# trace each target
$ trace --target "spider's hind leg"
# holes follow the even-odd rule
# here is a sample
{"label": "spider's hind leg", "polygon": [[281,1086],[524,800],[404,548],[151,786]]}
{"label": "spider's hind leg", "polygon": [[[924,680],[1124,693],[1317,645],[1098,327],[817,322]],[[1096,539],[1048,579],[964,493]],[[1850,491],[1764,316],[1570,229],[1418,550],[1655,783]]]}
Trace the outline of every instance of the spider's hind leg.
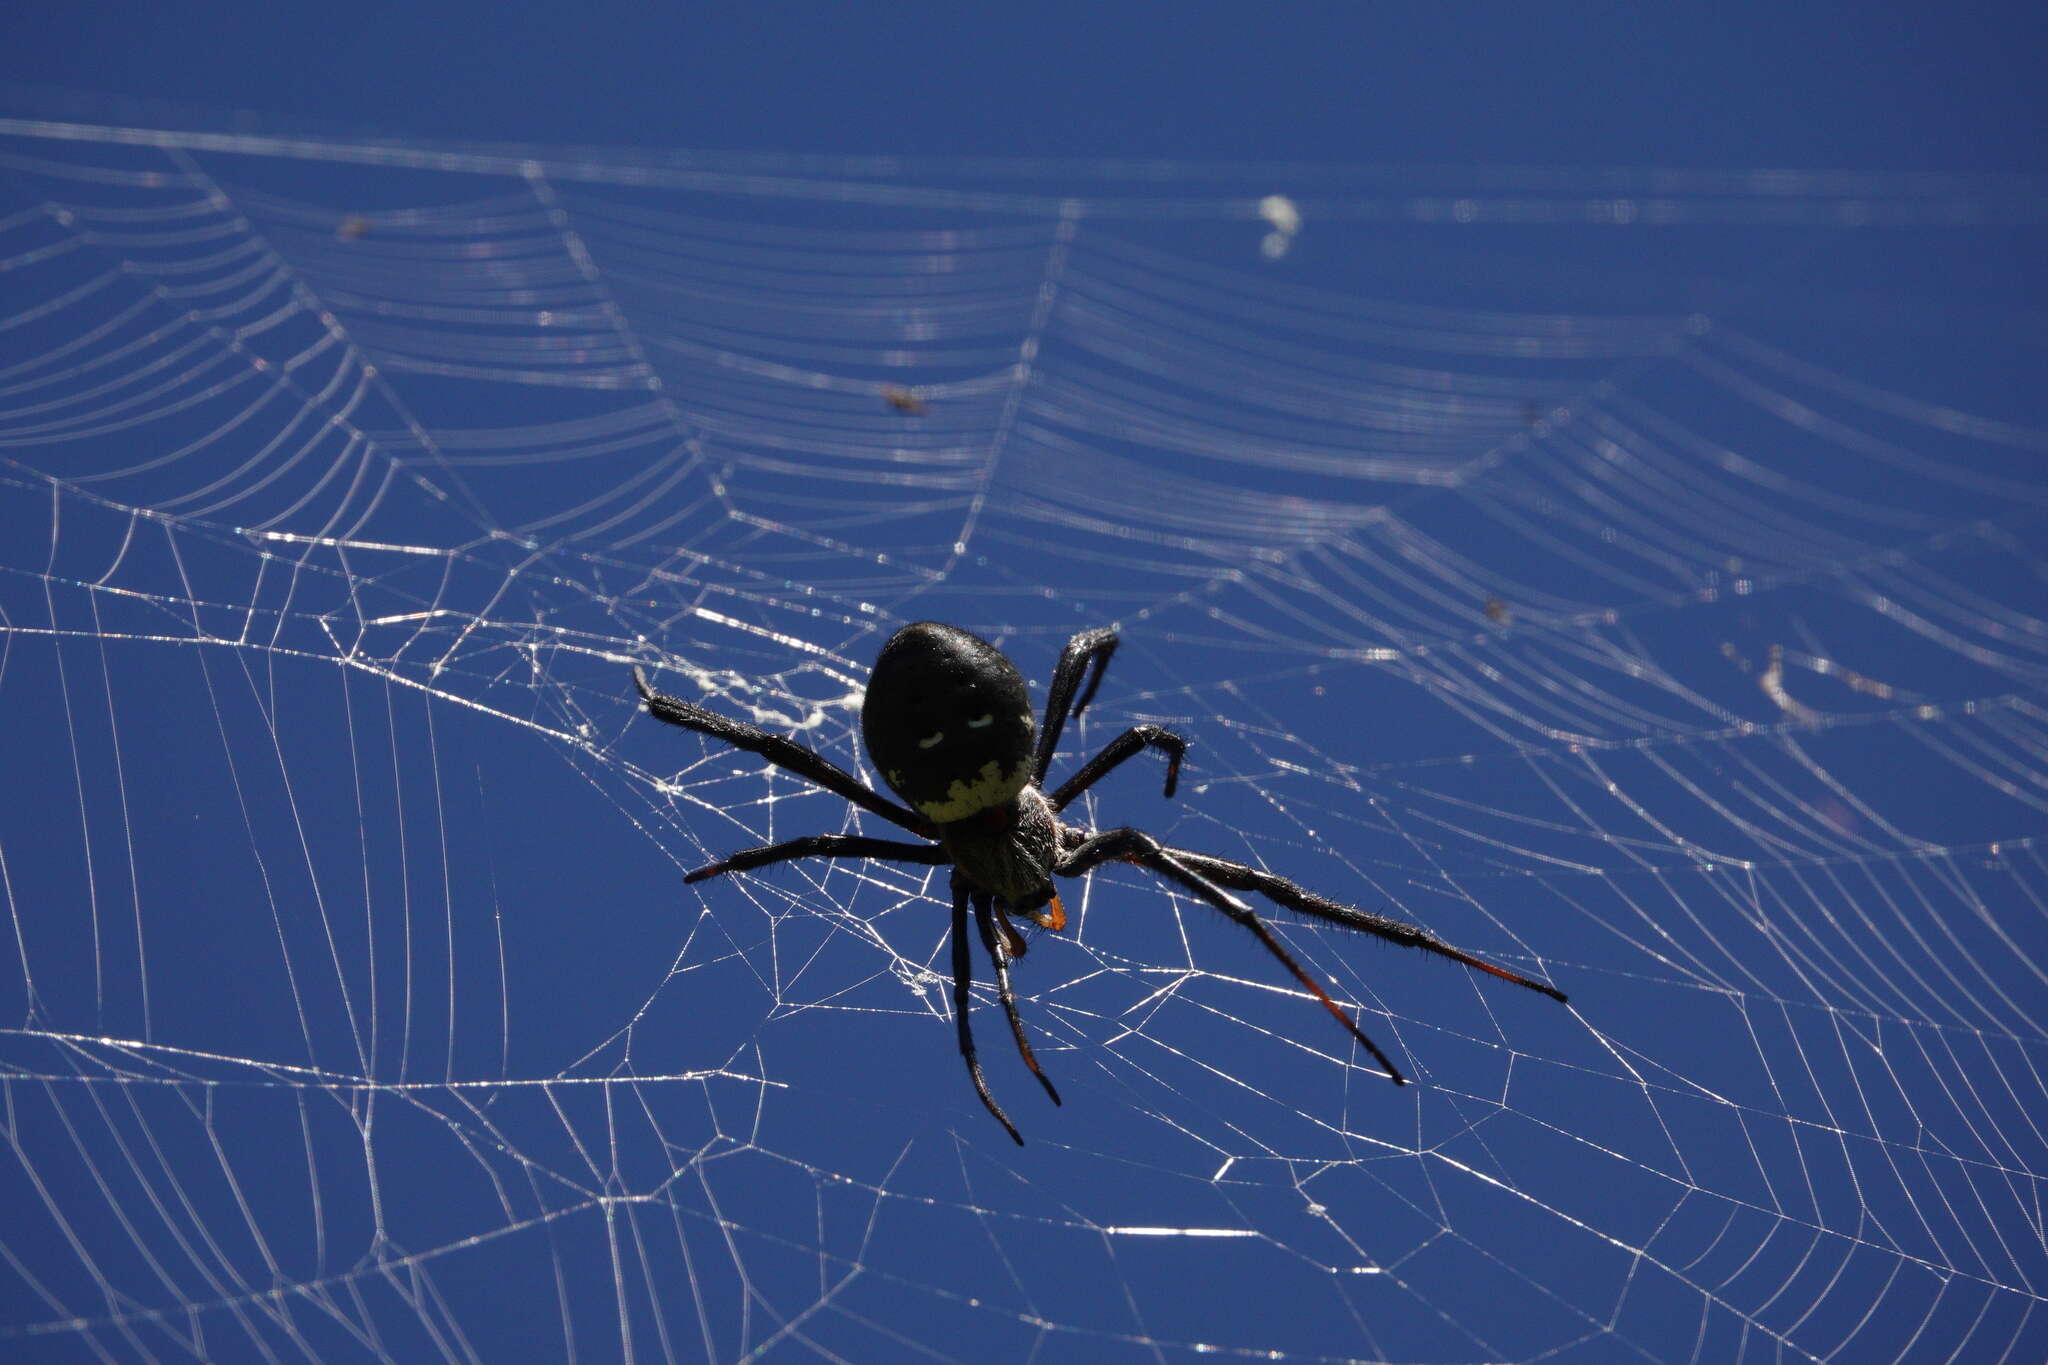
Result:
{"label": "spider's hind leg", "polygon": [[948,860],[941,846],[854,836],[822,834],[792,839],[772,845],[743,850],[689,872],[684,877],[685,883],[694,883],[716,876],[809,857],[872,859],[941,866]]}
{"label": "spider's hind leg", "polygon": [[[1120,642],[1114,629],[1098,628],[1077,633],[1066,645],[1049,685],[1047,705],[1034,759],[1034,781],[1042,784],[1068,715],[1078,716],[1092,700],[1109,660]],[[1092,663],[1093,672],[1076,701],[1075,695]]]}
{"label": "spider's hind leg", "polygon": [[757,754],[772,764],[793,773],[915,834],[931,837],[934,833],[929,821],[882,796],[811,749],[753,725],[724,716],[693,703],[656,692],[640,667],[632,668],[633,679],[649,713],[657,720],[713,737],[741,750]]}
{"label": "spider's hind leg", "polygon": [[1159,726],[1142,724],[1125,731],[1106,746],[1048,797],[1055,812],[1062,810],[1087,789],[1125,761],[1147,747],[1156,748],[1167,756],[1167,767],[1163,795],[1170,798],[1174,795],[1187,742],[1184,738]]}

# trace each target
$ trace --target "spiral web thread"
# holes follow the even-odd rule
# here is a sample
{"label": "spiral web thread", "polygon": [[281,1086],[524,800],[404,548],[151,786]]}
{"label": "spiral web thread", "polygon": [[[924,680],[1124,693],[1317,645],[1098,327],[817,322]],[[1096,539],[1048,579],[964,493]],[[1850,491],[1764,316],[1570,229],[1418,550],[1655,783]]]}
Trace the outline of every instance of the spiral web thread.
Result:
{"label": "spiral web thread", "polygon": [[[2048,202],[2034,183],[1927,177],[1014,164],[644,156],[166,133],[13,120],[0,133],[0,759],[11,795],[0,824],[8,967],[0,976],[0,1342],[21,1360],[811,1359],[1975,1360],[2042,1357],[2048,645],[2041,319],[2020,305]],[[646,720],[627,675],[802,740],[853,771],[865,667],[893,628],[946,619],[997,640],[1041,689],[1069,633],[1115,622],[1125,643],[1056,773],[1135,722],[1169,724],[1193,744],[1174,802],[1141,756],[1072,813],[1269,868],[1569,990],[1570,1007],[1273,910],[1283,938],[1419,1083],[1397,1093],[1240,929],[1134,869],[1096,873],[1015,969],[1026,1025],[1067,1103],[1043,1105],[978,985],[982,1055],[1030,1145],[1016,1151],[980,1110],[953,1051],[944,872],[879,863],[802,863],[684,888],[680,873],[736,849],[807,833],[886,829],[757,760]]]}

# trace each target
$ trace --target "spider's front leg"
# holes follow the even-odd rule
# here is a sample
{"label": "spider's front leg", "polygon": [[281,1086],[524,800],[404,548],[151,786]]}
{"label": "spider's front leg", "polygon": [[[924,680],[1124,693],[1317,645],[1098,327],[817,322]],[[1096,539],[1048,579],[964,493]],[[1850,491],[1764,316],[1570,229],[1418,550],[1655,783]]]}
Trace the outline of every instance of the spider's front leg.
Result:
{"label": "spider's front leg", "polygon": [[1261,944],[1289,971],[1372,1056],[1396,1085],[1407,1085],[1407,1078],[1327,993],[1323,987],[1300,966],[1251,907],[1200,874],[1148,834],[1129,826],[1091,835],[1083,834],[1078,842],[1071,842],[1072,831],[1062,831],[1069,846],[1052,870],[1060,876],[1079,876],[1108,861],[1128,861],[1147,868],[1211,905],[1254,934]]}
{"label": "spider's front leg", "polygon": [[1004,1010],[1021,1058],[1040,1083],[1056,1107],[1062,1104],[1059,1094],[1041,1068],[1029,1043],[1022,1020],[1017,1009],[1009,972],[1010,940],[1021,945],[1022,940],[1007,923],[998,920],[992,897],[985,893],[974,892],[971,897],[974,914],[983,944],[991,959],[999,1000]]}
{"label": "spider's front leg", "polygon": [[1256,892],[1293,911],[1382,938],[1405,947],[1419,948],[1550,997],[1562,1003],[1569,999],[1564,992],[1546,983],[1525,976],[1457,948],[1418,925],[1359,909],[1312,892],[1285,878],[1242,864],[1186,850],[1168,849],[1169,854],[1206,879],[1231,888]]}
{"label": "spider's front leg", "polygon": [[968,937],[969,886],[957,873],[952,880],[952,963],[954,978],[953,1000],[959,1049],[978,1095],[986,1108],[1018,1145],[1023,1145],[1021,1134],[994,1099],[979,1063],[970,1022],[972,978],[971,950]]}

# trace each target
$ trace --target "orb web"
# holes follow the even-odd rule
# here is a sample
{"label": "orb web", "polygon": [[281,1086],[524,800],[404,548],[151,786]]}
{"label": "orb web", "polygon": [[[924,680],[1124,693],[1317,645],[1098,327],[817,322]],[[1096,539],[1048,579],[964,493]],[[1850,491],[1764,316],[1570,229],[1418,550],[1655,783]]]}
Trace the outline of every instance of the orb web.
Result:
{"label": "orb web", "polygon": [[[2042,822],[2048,799],[2040,329],[2014,298],[2037,273],[2044,201],[2029,183],[1944,177],[1092,165],[643,156],[165,133],[12,120],[0,128],[0,728],[13,799],[0,816],[7,940],[0,1035],[1,1335],[23,1359],[1155,1359],[1407,1360],[2037,1358],[2043,1349]],[[1068,932],[1034,935],[1015,980],[1058,1110],[1006,1052],[984,963],[975,1012],[994,1084],[1028,1139],[1017,1151],[979,1108],[953,1051],[944,872],[881,863],[799,863],[684,887],[681,873],[737,849],[813,832],[893,832],[759,760],[648,721],[628,676],[798,739],[853,771],[865,669],[889,631],[912,619],[950,620],[999,643],[1041,689],[1069,634],[1113,622],[1124,644],[1056,774],[1132,723],[1168,724],[1192,742],[1175,801],[1140,757],[1090,793],[1075,814],[1272,870],[1565,988],[1570,1007],[1273,910],[1281,936],[1419,1083],[1397,1092],[1241,929],[1131,868],[1067,889]],[[1295,213],[1283,253],[1260,249],[1280,193]]]}

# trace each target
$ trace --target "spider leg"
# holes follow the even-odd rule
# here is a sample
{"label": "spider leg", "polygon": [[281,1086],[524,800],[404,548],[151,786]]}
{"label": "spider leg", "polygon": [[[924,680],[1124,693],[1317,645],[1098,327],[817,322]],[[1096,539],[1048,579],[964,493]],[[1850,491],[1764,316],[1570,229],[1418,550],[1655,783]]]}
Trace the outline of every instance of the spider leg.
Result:
{"label": "spider leg", "polygon": [[966,882],[956,874],[953,880],[952,937],[953,995],[959,1046],[974,1086],[983,1104],[1019,1146],[1023,1145],[1021,1134],[993,1098],[979,1064],[972,1035],[970,1017],[972,975],[971,952],[968,937],[968,905],[969,891]]}
{"label": "spider leg", "polygon": [[[1034,781],[1042,785],[1069,713],[1078,716],[1093,698],[1109,659],[1119,644],[1119,637],[1113,629],[1099,628],[1077,633],[1067,644],[1051,680],[1044,719],[1034,759]],[[1074,696],[1092,662],[1093,672],[1077,701]]]}
{"label": "spider leg", "polygon": [[976,893],[972,897],[973,908],[982,941],[992,961],[999,999],[1004,1009],[1020,1055],[1028,1068],[1037,1078],[1055,1105],[1061,1105],[1060,1096],[1036,1060],[1017,1009],[1010,980],[1009,965],[1010,952],[998,935],[996,920],[989,895]]}
{"label": "spider leg", "polygon": [[1160,875],[1207,902],[1253,933],[1260,942],[1330,1013],[1365,1048],[1396,1085],[1407,1085],[1407,1079],[1383,1052],[1299,964],[1252,909],[1196,870],[1179,850],[1168,850],[1151,836],[1127,826],[1089,836],[1069,849],[1057,862],[1053,872],[1063,876],[1078,876],[1106,862],[1116,860],[1133,862]]}
{"label": "spider leg", "polygon": [[1185,739],[1161,727],[1145,724],[1132,727],[1109,743],[1049,797],[1053,810],[1059,811],[1116,767],[1146,747],[1157,748],[1167,756],[1167,770],[1163,794],[1170,799],[1175,791],[1182,759],[1187,746]]}
{"label": "spider leg", "polygon": [[927,820],[885,798],[814,751],[783,737],[773,735],[751,724],[720,715],[698,705],[654,691],[642,670],[636,666],[633,670],[634,681],[649,713],[658,720],[716,738],[744,751],[751,752],[913,833],[929,836],[934,832]]}
{"label": "spider leg", "polygon": [[1259,893],[1287,908],[1303,914],[1374,935],[1403,946],[1420,948],[1564,1002],[1567,994],[1550,985],[1519,974],[1460,950],[1416,925],[1352,907],[1306,890],[1290,880],[1238,863],[1181,849],[1168,849],[1169,854],[1206,879],[1231,888]]}
{"label": "spider leg", "polygon": [[693,883],[730,872],[742,871],[807,857],[862,858],[943,866],[948,860],[942,847],[932,844],[920,844],[858,836],[824,834],[803,837],[738,852],[687,873],[684,878],[685,883]]}

